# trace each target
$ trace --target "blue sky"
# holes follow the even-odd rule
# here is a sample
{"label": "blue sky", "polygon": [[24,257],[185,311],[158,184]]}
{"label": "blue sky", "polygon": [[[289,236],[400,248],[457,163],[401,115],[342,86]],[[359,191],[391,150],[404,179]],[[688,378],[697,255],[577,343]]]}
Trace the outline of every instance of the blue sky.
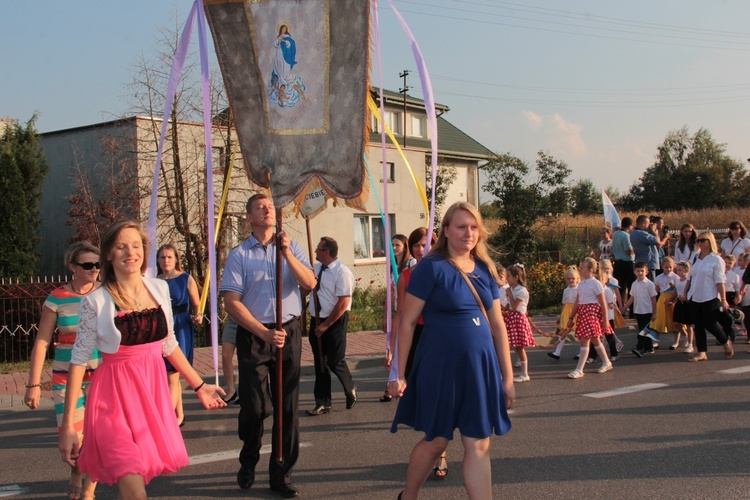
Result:
{"label": "blue sky", "polygon": [[[668,131],[686,126],[694,133],[699,127],[709,128],[717,142],[726,143],[728,154],[743,161],[750,156],[750,64],[750,3],[745,0],[632,0],[627,2],[533,0],[510,2],[491,0],[394,0],[415,34],[426,59],[437,101],[452,108],[445,118],[495,152],[509,152],[532,163],[539,148],[568,163],[575,179],[589,178],[601,189],[610,185],[624,191],[653,163],[654,153]],[[25,121],[38,110],[38,129],[43,132],[91,124],[121,115],[128,111],[127,85],[139,56],[154,52],[160,28],[182,25],[193,2],[189,0],[130,0],[126,2],[59,0],[5,0],[0,18],[0,60],[3,68],[0,115]],[[413,71],[409,82],[414,96],[423,97],[408,42],[386,1],[380,0],[384,84],[395,91],[403,85],[398,75],[404,68]]]}

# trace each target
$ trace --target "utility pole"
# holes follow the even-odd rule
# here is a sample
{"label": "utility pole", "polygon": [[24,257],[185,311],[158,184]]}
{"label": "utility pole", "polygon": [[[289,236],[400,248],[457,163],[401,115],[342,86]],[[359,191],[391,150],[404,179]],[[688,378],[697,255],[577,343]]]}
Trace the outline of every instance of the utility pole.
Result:
{"label": "utility pole", "polygon": [[403,147],[406,147],[406,134],[407,112],[407,93],[410,88],[407,84],[407,78],[410,73],[409,70],[405,70],[398,76],[404,80],[403,87],[398,91],[403,94],[404,99],[403,104],[404,105],[403,112],[403,128],[402,132],[403,136]]}

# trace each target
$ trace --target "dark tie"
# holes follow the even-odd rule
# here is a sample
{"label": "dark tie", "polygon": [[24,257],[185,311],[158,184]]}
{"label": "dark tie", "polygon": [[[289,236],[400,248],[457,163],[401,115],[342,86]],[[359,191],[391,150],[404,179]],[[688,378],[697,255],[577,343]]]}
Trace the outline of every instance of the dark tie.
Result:
{"label": "dark tie", "polygon": [[323,264],[322,264],[318,274],[316,278],[317,282],[315,287],[314,289],[315,291],[319,291],[321,286],[321,276],[323,272],[323,271],[327,269],[327,265]]}

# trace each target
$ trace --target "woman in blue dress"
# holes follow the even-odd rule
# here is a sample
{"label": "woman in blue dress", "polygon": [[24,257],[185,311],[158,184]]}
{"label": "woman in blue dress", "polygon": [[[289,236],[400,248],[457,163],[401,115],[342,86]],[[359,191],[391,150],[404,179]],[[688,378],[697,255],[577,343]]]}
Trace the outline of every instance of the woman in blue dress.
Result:
{"label": "woman in blue dress", "polygon": [[464,484],[471,499],[492,498],[490,436],[506,434],[511,426],[507,411],[515,400],[512,368],[506,330],[502,317],[496,268],[489,257],[486,245],[487,234],[478,211],[470,203],[460,202],[450,206],[443,218],[438,243],[414,270],[407,291],[398,334],[399,352],[408,352],[417,320],[422,314],[424,327],[408,380],[404,380],[406,357],[399,357],[399,376],[388,390],[401,397],[391,431],[395,433],[400,422],[426,434],[410,454],[405,490],[398,496],[401,500],[417,499],[422,486],[432,470],[436,461],[452,439],[455,429],[459,430],[464,448],[463,465]]}
{"label": "woman in blue dress", "polygon": [[[199,325],[203,319],[201,314],[197,314],[199,303],[199,293],[196,281],[188,274],[182,271],[179,253],[173,244],[164,244],[157,250],[157,257],[158,277],[167,281],[171,299],[174,321],[174,332],[180,348],[192,367],[193,359],[195,335],[194,322]],[[185,419],[182,401],[182,389],[180,381],[180,375],[174,367],[165,358],[165,363],[168,376],[169,385],[178,425],[183,426]],[[191,310],[196,314],[191,314]]]}

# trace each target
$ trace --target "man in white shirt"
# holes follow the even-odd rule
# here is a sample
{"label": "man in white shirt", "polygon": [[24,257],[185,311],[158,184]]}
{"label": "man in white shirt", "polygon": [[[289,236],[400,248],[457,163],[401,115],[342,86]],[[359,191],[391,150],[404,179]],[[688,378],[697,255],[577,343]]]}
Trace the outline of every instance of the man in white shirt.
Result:
{"label": "man in white shirt", "polygon": [[352,272],[337,259],[338,251],[338,244],[332,237],[322,237],[316,249],[317,262],[314,269],[318,282],[312,292],[308,310],[311,317],[309,339],[315,360],[316,375],[314,388],[315,408],[306,412],[312,416],[328,413],[332,410],[331,395],[331,371],[338,377],[345,391],[347,409],[351,409],[357,402],[356,388],[345,360],[348,319],[354,282]]}

